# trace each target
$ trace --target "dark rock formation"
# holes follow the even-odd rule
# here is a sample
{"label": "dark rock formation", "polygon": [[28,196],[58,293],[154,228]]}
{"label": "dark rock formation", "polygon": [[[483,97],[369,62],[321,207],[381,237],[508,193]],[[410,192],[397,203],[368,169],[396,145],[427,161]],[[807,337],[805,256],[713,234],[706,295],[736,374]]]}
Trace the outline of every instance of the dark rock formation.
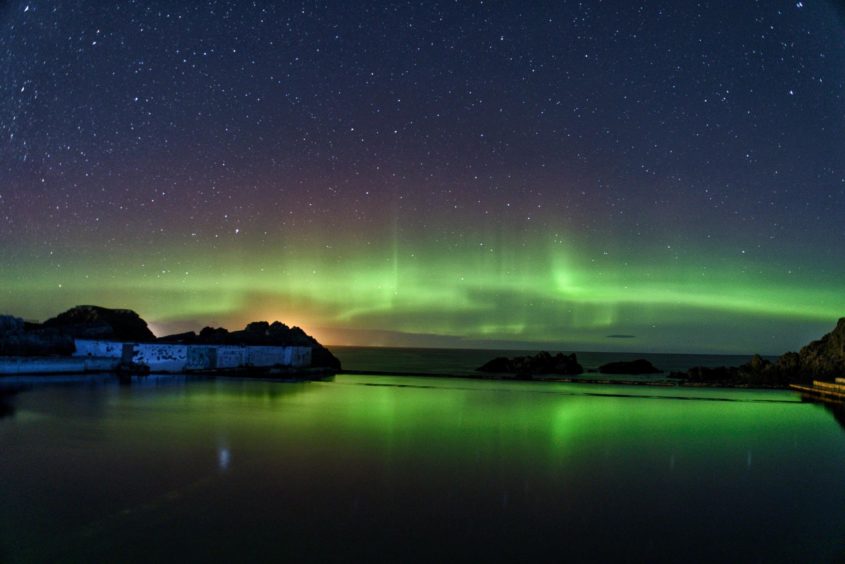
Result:
{"label": "dark rock formation", "polygon": [[[475,370],[490,373],[515,373],[514,362],[516,359],[511,360],[506,357],[496,357]],[[526,358],[524,357],[516,357],[519,358]]]}
{"label": "dark rock formation", "polygon": [[58,329],[60,332],[74,338],[142,342],[151,342],[156,340],[155,336],[149,329],[146,322],[135,312],[127,309],[112,309],[88,305],[74,307],[43,323],[44,328]]}
{"label": "dark rock formation", "polygon": [[754,355],[749,362],[739,366],[705,367],[700,366],[691,368],[686,372],[672,372],[671,377],[683,379],[692,383],[749,386],[785,386],[792,381],[796,381],[799,377],[797,373],[792,373],[784,369],[780,360],[775,363],[765,359],[758,355]]}
{"label": "dark rock formation", "polygon": [[605,374],[623,374],[630,375],[653,374],[661,373],[662,371],[654,366],[652,363],[645,359],[638,359],[631,361],[623,361],[607,363],[600,366],[598,372]]}
{"label": "dark rock formation", "polygon": [[737,367],[721,367],[717,368],[695,367],[685,372],[675,372],[670,376],[698,383],[711,383],[737,385],[770,386],[785,386],[791,383],[807,383],[815,379],[831,379],[845,376],[845,318],[841,318],[834,329],[820,339],[805,346],[798,352],[786,352],[774,362],[764,359],[758,355],[754,355],[749,362]]}
{"label": "dark rock formation", "polygon": [[224,343],[228,342],[229,332],[227,329],[220,327],[221,328],[204,327],[200,332],[198,338],[198,342],[209,343]]}
{"label": "dark rock formation", "polygon": [[2,315],[0,319],[0,356],[33,356],[56,355],[68,355],[73,352],[74,346],[71,338],[54,329],[46,329],[37,324],[28,323],[17,317]]}
{"label": "dark rock formation", "polygon": [[512,374],[522,378],[526,378],[536,375],[546,374],[563,375],[575,375],[583,373],[583,368],[577,361],[576,354],[565,355],[559,352],[554,356],[544,351],[532,356],[523,356],[510,358],[498,357],[488,362],[475,370],[490,373]]}
{"label": "dark rock formation", "polygon": [[0,315],[0,336],[9,333],[18,333],[24,331],[25,324],[23,319],[8,315]]}
{"label": "dark rock formation", "polygon": [[161,343],[176,344],[186,344],[193,343],[197,342],[197,334],[193,331],[192,331],[182,333],[169,335],[158,338],[157,341]]}
{"label": "dark rock formation", "polygon": [[290,327],[277,321],[271,323],[264,321],[250,322],[243,330],[230,332],[224,328],[205,327],[197,334],[192,332],[162,337],[159,341],[175,343],[198,344],[262,345],[267,346],[306,346],[312,348],[312,366],[340,370],[340,361],[329,351],[313,338],[298,327]]}
{"label": "dark rock formation", "polygon": [[31,331],[16,333],[8,333],[0,337],[0,356],[70,356],[75,349],[72,337],[53,329],[38,329]]}
{"label": "dark rock formation", "polygon": [[669,377],[685,380],[691,383],[737,385],[740,380],[738,367],[717,367],[713,368],[709,367],[698,366],[690,368],[687,372],[672,372]]}
{"label": "dark rock formation", "polygon": [[[820,339],[812,342],[801,349],[797,359],[793,356],[788,361],[789,365],[798,364],[798,370],[805,380],[814,378],[821,379],[828,379],[845,376],[845,318],[840,318],[835,328]],[[787,355],[796,353],[787,353]]]}
{"label": "dark rock formation", "polygon": [[121,309],[111,309],[94,306],[77,306],[41,324],[27,322],[10,316],[0,316],[0,355],[11,356],[36,356],[69,355],[74,351],[73,338],[150,342],[155,340],[155,336],[148,328],[146,322],[133,311]]}
{"label": "dark rock formation", "polygon": [[145,322],[136,312],[125,309],[112,309],[87,305],[75,307],[41,324],[28,323],[18,318],[10,316],[0,316],[0,355],[28,356],[71,355],[74,350],[73,338],[138,342],[152,342],[198,344],[226,344],[280,346],[306,346],[312,348],[312,366],[317,368],[341,369],[340,361],[328,350],[298,327],[291,327],[279,322],[270,323],[263,321],[250,323],[243,330],[230,332],[224,328],[205,327],[199,334],[190,332],[167,336],[157,340]]}

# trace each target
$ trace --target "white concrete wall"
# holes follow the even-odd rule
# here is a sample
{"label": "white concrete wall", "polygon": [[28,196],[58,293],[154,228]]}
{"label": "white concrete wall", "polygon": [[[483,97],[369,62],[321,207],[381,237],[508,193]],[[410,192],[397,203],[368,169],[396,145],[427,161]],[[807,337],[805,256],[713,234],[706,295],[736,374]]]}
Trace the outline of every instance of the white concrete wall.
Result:
{"label": "white concrete wall", "polygon": [[186,369],[195,370],[207,370],[216,367],[216,346],[212,345],[189,345],[187,348],[187,356]]}
{"label": "white concrete wall", "polygon": [[217,351],[216,368],[226,369],[237,368],[246,366],[247,354],[246,347],[240,346],[218,346]]}
{"label": "white concrete wall", "polygon": [[134,350],[132,358],[133,363],[145,365],[149,367],[151,372],[183,372],[187,366],[188,349],[188,345],[170,344],[158,344],[140,343],[134,345]]}
{"label": "white concrete wall", "polygon": [[182,372],[188,369],[194,370],[213,369],[234,369],[242,367],[268,367],[279,366],[301,368],[311,366],[311,347],[248,346],[230,345],[193,345],[146,343],[129,343],[76,339],[75,343],[76,349],[74,357],[89,357],[122,360],[124,344],[132,346],[132,362],[148,366],[152,372]]}
{"label": "white concrete wall", "polygon": [[277,365],[285,365],[285,347],[259,346],[247,346],[247,365],[255,367],[271,367]]}
{"label": "white concrete wall", "polygon": [[281,366],[302,368],[310,366],[311,362],[311,347],[299,347],[289,346],[285,347],[263,346],[247,346],[247,364],[256,367],[264,367]]}
{"label": "white concrete wall", "polygon": [[80,356],[99,357],[114,358],[121,359],[123,348],[124,343],[120,342],[92,340],[75,339],[75,351],[72,356]]}

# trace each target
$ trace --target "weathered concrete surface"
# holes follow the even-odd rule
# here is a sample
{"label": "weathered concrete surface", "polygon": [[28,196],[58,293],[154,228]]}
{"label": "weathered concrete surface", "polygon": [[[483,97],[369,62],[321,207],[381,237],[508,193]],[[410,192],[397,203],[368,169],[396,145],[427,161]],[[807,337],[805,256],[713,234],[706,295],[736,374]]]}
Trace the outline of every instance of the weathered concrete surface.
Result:
{"label": "weathered concrete surface", "polygon": [[312,348],[305,346],[249,346],[200,344],[196,345],[153,343],[126,343],[77,339],[75,357],[106,357],[115,361],[148,367],[151,372],[176,373],[190,371],[248,368],[252,367],[261,368],[283,367],[290,368],[310,368]]}

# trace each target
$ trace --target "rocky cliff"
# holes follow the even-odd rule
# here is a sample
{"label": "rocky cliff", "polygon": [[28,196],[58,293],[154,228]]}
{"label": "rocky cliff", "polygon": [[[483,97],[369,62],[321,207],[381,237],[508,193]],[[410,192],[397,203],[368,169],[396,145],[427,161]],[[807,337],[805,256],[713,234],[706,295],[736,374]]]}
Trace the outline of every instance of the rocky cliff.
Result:
{"label": "rocky cliff", "polygon": [[[845,377],[845,318],[840,318],[836,326],[831,332],[801,348],[796,358],[789,357],[790,364],[797,364],[797,368],[806,379],[813,378],[822,378]],[[787,353],[782,359],[788,355],[792,355],[796,353]]]}
{"label": "rocky cliff", "polygon": [[276,321],[272,323],[265,321],[251,322],[242,330],[231,332],[224,328],[205,327],[198,334],[191,332],[163,337],[159,341],[166,342],[192,344],[200,343],[208,344],[254,345],[273,346],[306,346],[312,348],[312,366],[330,368],[337,370],[341,368],[340,361],[314,338],[308,335],[299,327],[289,327],[283,323]]}
{"label": "rocky cliff", "polygon": [[146,323],[136,312],[126,309],[112,309],[90,305],[81,305],[72,308],[44,322],[41,327],[48,329],[56,329],[66,335],[76,338],[139,342],[152,342],[156,340],[155,335],[151,332]]}
{"label": "rocky cliff", "polygon": [[124,309],[112,309],[88,305],[74,307],[42,323],[29,323],[12,316],[0,316],[0,355],[9,356],[37,356],[70,355],[74,350],[73,339],[78,338],[121,341],[144,342],[155,342],[155,336],[149,329],[145,321],[133,311]]}
{"label": "rocky cliff", "polygon": [[136,312],[126,309],[112,309],[89,305],[74,307],[40,324],[28,323],[17,317],[0,315],[0,355],[11,356],[71,355],[74,350],[73,338],[135,342],[149,342],[284,346],[306,346],[312,348],[312,363],[313,367],[341,369],[340,361],[316,340],[298,327],[290,327],[277,321],[272,323],[264,321],[250,323],[243,330],[230,332],[223,328],[205,328],[198,334],[191,332],[156,339],[146,323]]}
{"label": "rocky cliff", "polygon": [[830,380],[836,377],[845,377],[845,318],[841,318],[834,329],[821,338],[806,345],[797,352],[787,352],[773,362],[754,354],[749,362],[737,367],[721,367],[717,368],[695,367],[684,373],[673,373],[673,376],[694,382],[775,386],[784,386],[791,383],[808,383],[815,379]]}

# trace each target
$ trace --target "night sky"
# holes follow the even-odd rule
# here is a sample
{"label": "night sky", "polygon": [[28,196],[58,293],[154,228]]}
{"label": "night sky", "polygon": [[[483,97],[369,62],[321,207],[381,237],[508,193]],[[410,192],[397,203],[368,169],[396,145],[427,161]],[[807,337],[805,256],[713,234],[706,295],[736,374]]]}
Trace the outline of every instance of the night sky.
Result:
{"label": "night sky", "polygon": [[608,350],[782,353],[828,331],[845,311],[845,18],[835,1],[589,2],[93,2],[0,2],[0,311],[39,320],[82,303],[135,309],[159,335],[213,324],[236,328],[256,318],[299,325],[328,344],[545,347],[560,350]]}

